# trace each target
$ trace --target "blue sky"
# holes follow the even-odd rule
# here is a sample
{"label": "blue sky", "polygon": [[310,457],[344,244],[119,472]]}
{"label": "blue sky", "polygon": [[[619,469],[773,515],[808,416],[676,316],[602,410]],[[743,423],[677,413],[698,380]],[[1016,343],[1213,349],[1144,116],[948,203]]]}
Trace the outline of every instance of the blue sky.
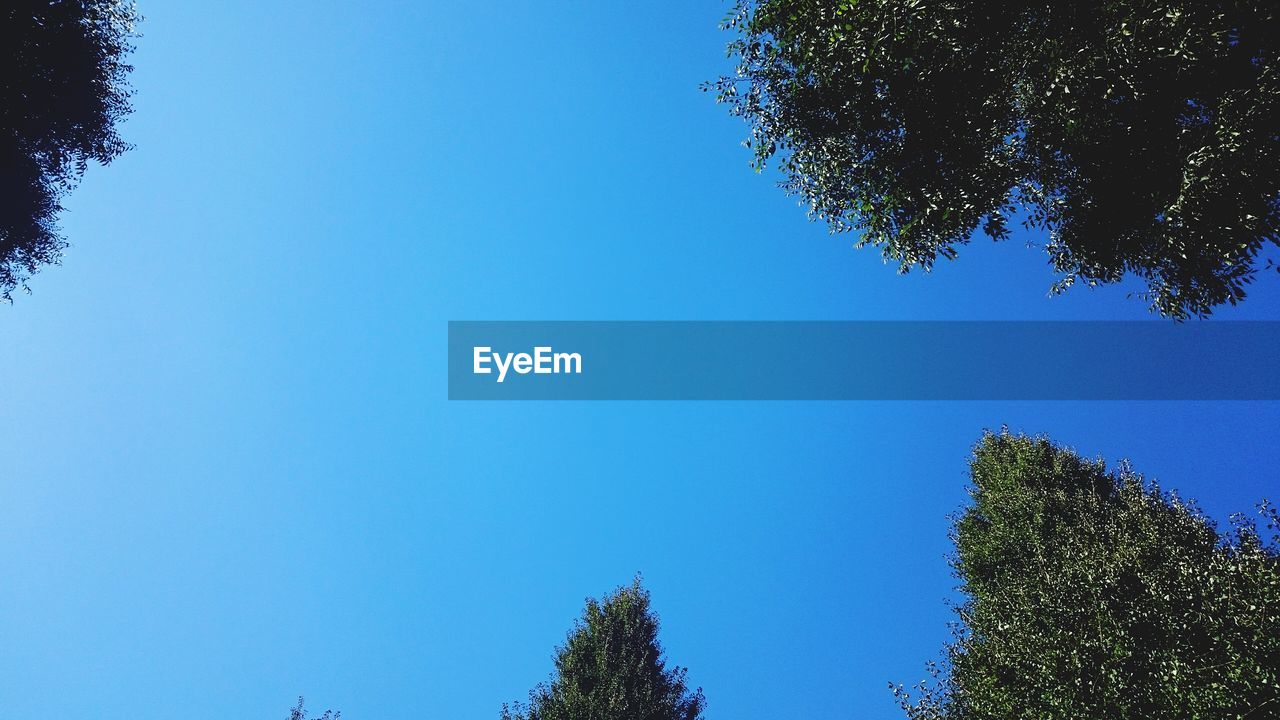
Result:
{"label": "blue sky", "polygon": [[[445,325],[451,319],[1146,319],[1124,287],[1046,298],[1051,277],[1033,237],[974,244],[930,275],[898,276],[875,255],[804,220],[802,209],[749,167],[741,126],[697,86],[725,69],[720,3],[488,3],[148,2],[135,61],[136,112],[124,132],[138,147],[108,168],[92,168],[65,215],[69,253],[0,314],[4,476],[0,489],[0,704],[6,717],[282,718],[298,693],[353,720],[490,717],[541,679],[583,600],[645,573],[670,655],[708,695],[708,718],[896,718],[887,681],[915,682],[947,636],[946,515],[963,503],[966,454],[985,426],[1047,433],[1087,454],[1124,458],[1223,517],[1276,489],[1278,407],[1261,403],[447,403]],[[1221,318],[1277,318],[1280,287],[1273,279]]]}

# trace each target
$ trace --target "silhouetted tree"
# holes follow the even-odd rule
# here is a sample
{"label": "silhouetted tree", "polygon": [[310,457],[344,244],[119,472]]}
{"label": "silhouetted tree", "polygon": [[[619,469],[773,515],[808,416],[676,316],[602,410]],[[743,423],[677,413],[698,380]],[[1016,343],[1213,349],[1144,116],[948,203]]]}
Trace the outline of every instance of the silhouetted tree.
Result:
{"label": "silhouetted tree", "polygon": [[1047,232],[1049,260],[1061,279],[1052,288],[1116,282],[1129,272],[1146,279],[1152,308],[1168,316],[1206,315],[1219,304],[1239,302],[1259,269],[1259,251],[1280,242],[1280,4],[1255,0],[1190,0],[1039,2],[884,0],[742,0],[725,24],[740,33],[729,49],[737,62],[737,73],[710,85],[750,125],[757,168],[777,156],[788,190],[799,195],[835,231],[858,230],[860,246],[875,245],[903,271],[954,256],[979,228],[992,239],[1006,238],[1011,217]]}
{"label": "silhouetted tree", "polygon": [[130,111],[127,74],[132,68],[124,62],[138,16],[132,3],[121,0],[7,0],[0,7],[0,296],[7,300],[41,265],[57,262],[65,245],[56,222],[62,197],[80,180],[90,159],[106,164],[128,148],[117,132],[116,123]]}
{"label": "silhouetted tree", "polygon": [[601,601],[588,599],[584,614],[555,655],[556,676],[531,691],[529,702],[502,707],[502,720],[699,720],[705,702],[701,690],[690,692],[685,685],[685,668],[667,668],[658,638],[659,621],[649,608],[649,594],[636,578],[631,586],[619,588]]}
{"label": "silhouetted tree", "polygon": [[[290,712],[289,720],[308,720],[305,708],[305,701],[303,697],[299,696],[297,704]],[[341,713],[330,710],[326,710],[322,715],[309,719],[312,720],[340,720]]]}
{"label": "silhouetted tree", "polygon": [[914,699],[901,687],[895,688],[911,720],[1077,720],[1084,717],[1165,720],[1169,718],[1280,718],[1280,554],[1276,545],[1277,514],[1264,503],[1269,532],[1265,538],[1253,523],[1237,516],[1233,533],[1221,535],[1193,504],[1161,490],[1124,466],[1110,473],[1101,461],[1087,461],[1049,441],[1003,433],[984,437],[971,460],[972,503],[954,524],[955,566],[966,599],[957,609],[961,621],[942,668],[934,668],[937,682],[923,684]]}

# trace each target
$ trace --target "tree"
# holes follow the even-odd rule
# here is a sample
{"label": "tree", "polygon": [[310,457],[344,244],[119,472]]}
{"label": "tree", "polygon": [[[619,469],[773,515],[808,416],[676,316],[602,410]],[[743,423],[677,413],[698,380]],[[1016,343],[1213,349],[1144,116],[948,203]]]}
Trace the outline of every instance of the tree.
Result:
{"label": "tree", "polygon": [[[308,720],[306,711],[304,698],[300,696],[296,706],[290,710],[289,720]],[[326,710],[322,715],[314,718],[311,720],[340,720],[342,713],[330,710]]]}
{"label": "tree", "polygon": [[1176,718],[1280,718],[1280,549],[1276,544],[1277,511],[1263,504],[1270,532],[1265,538],[1253,523],[1237,516],[1232,533],[1220,534],[1193,504],[1163,491],[1125,466],[1109,472],[1101,461],[1088,461],[1046,440],[1000,433],[984,436],[971,463],[972,503],[954,523],[955,565],[965,599],[957,608],[960,620],[935,682],[920,685],[916,698],[899,686],[896,691],[911,720],[1126,718],[1132,720]]}
{"label": "tree", "polygon": [[57,263],[66,244],[56,223],[62,199],[83,175],[90,159],[105,165],[128,148],[115,126],[130,110],[127,74],[132,68],[123,61],[132,48],[129,42],[139,18],[132,3],[121,0],[7,0],[0,11],[0,297],[6,299],[44,264]]}
{"label": "tree", "polygon": [[659,620],[650,610],[650,597],[637,578],[630,586],[621,587],[600,601],[589,599],[583,615],[555,655],[556,676],[532,690],[528,702],[502,707],[501,720],[699,720],[705,702],[700,688],[690,693],[685,684],[686,668],[667,668],[658,636]]}
{"label": "tree", "polygon": [[1057,293],[1078,282],[1091,286],[1119,281],[1127,272],[1145,279],[1152,309],[1174,318],[1208,315],[1218,305],[1239,302],[1261,268],[1260,251],[1280,243],[1280,5],[1254,0],[1098,0],[1030,3],[903,0],[741,0],[725,24],[739,35],[729,46],[738,71],[708,86],[750,125],[757,170],[775,156],[786,178],[783,184],[835,231],[860,231],[859,246],[875,245],[904,272],[952,257],[979,230],[996,240],[1007,238],[1014,219],[1045,234]]}

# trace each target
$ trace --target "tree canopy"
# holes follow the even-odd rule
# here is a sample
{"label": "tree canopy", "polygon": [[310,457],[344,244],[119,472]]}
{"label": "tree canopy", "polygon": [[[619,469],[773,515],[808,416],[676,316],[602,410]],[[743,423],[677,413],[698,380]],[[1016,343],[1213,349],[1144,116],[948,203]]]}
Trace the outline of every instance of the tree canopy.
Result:
{"label": "tree canopy", "polygon": [[1280,549],[1276,546],[1277,513],[1264,503],[1267,533],[1239,515],[1230,533],[1220,533],[1192,503],[1164,491],[1125,466],[1109,472],[1102,462],[1086,460],[1046,440],[1002,433],[985,436],[971,462],[972,503],[954,523],[955,567],[965,599],[957,608],[960,621],[935,683],[922,684],[915,695],[900,687],[896,690],[911,720],[1064,720],[1082,718],[1162,719],[1167,718],[1272,718],[1280,716]]}
{"label": "tree canopy", "polygon": [[129,148],[117,132],[117,123],[130,111],[127,75],[131,68],[125,61],[138,17],[133,4],[124,0],[7,0],[0,9],[0,297],[6,299],[44,264],[57,262],[66,244],[56,223],[64,195],[80,180],[90,160],[106,164]]}
{"label": "tree canopy", "polygon": [[1057,292],[1075,284],[1114,283],[1130,272],[1146,280],[1151,308],[1169,317],[1205,316],[1218,306],[1243,300],[1250,282],[1272,262],[1259,255],[1280,243],[1280,65],[1280,5],[1271,2],[1216,0],[1089,1],[1024,3],[905,0],[741,0],[725,24],[739,34],[729,47],[737,72],[712,84],[734,113],[749,121],[757,168],[775,157],[786,177],[783,186],[803,199],[834,231],[858,231],[858,246],[875,245],[903,271],[952,257],[979,230],[994,239],[1008,238],[1012,221],[1044,232]]}
{"label": "tree canopy", "polygon": [[[305,706],[305,699],[300,696],[295,707],[290,710],[289,720],[308,720],[308,715]],[[310,718],[310,720],[340,720],[342,714],[331,710],[327,710],[321,715]]]}
{"label": "tree canopy", "polygon": [[650,608],[650,595],[637,578],[630,586],[620,587],[602,600],[588,599],[584,613],[555,655],[556,676],[532,689],[528,702],[502,707],[501,720],[699,720],[705,703],[701,690],[690,691],[685,683],[686,669],[677,667],[668,668],[658,639],[659,621]]}

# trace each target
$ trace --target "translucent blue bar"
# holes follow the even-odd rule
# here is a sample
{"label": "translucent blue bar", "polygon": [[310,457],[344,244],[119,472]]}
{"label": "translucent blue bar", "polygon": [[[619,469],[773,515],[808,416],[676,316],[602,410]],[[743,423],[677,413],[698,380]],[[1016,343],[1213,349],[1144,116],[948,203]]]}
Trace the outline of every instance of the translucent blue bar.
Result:
{"label": "translucent blue bar", "polygon": [[1280,322],[809,322],[453,321],[448,327],[449,399],[457,400],[1280,400]]}

